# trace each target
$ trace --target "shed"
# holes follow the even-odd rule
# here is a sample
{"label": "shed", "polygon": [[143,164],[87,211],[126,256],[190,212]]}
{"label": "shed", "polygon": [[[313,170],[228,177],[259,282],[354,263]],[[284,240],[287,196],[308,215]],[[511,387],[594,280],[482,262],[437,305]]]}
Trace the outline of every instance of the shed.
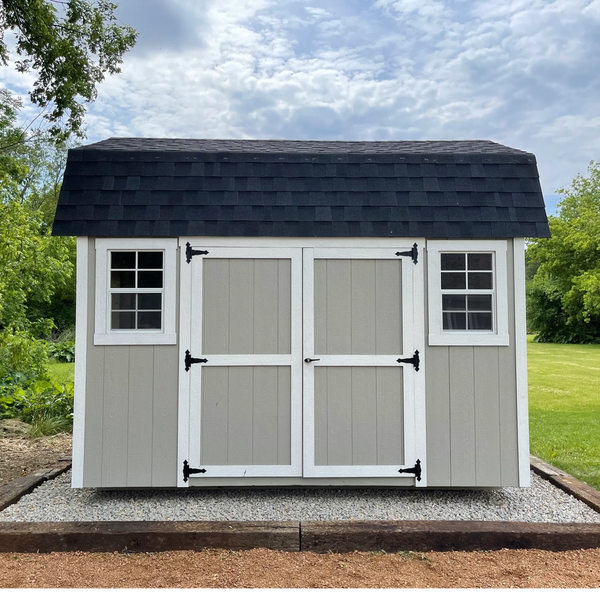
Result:
{"label": "shed", "polygon": [[535,155],[488,141],[418,141],[372,142],[149,139],[111,139],[70,150],[52,234],[77,237],[77,299],[73,487],[120,488],[212,486],[411,486],[476,488],[529,485],[524,252],[525,238],[550,236]]}

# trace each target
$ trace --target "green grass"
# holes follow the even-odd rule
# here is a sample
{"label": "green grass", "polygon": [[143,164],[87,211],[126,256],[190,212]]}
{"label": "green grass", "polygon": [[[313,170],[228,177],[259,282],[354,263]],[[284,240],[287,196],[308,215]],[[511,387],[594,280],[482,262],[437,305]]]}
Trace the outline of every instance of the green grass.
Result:
{"label": "green grass", "polygon": [[67,383],[74,383],[74,363],[53,363],[49,365],[49,372],[51,377],[63,385]]}
{"label": "green grass", "polygon": [[528,352],[529,403],[531,453],[600,490],[600,345],[548,344],[533,343],[529,337]]}

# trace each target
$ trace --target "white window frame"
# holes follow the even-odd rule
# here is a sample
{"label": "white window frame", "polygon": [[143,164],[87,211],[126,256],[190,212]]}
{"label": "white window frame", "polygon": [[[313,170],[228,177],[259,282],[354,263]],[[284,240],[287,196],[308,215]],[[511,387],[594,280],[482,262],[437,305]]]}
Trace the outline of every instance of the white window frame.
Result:
{"label": "white window frame", "polygon": [[[503,240],[436,240],[427,242],[428,272],[429,346],[509,346],[508,313],[507,248],[507,242]],[[444,330],[442,318],[442,293],[452,293],[452,290],[441,290],[441,254],[447,252],[493,252],[493,276],[494,280],[493,291],[492,312],[493,330],[489,332],[482,331],[456,330]]]}
{"label": "white window frame", "polygon": [[[95,328],[94,345],[173,345],[177,343],[176,326],[176,314],[177,248],[178,242],[176,238],[155,238],[151,239],[129,238],[104,238],[95,240],[96,258]],[[110,274],[109,259],[110,251],[147,251],[160,250],[164,251],[163,274],[163,282],[162,331],[150,330],[111,330],[111,319],[109,306]]]}

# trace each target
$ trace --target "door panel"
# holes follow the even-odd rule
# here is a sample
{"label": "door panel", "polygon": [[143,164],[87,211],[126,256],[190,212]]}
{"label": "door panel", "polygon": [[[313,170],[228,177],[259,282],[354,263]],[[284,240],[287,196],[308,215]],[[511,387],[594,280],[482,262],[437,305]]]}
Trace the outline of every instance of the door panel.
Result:
{"label": "door panel", "polygon": [[353,465],[400,465],[404,464],[403,413],[403,369],[396,367],[315,367],[315,466]]}
{"label": "door panel", "polygon": [[207,255],[196,255],[192,262],[190,354],[205,361],[190,367],[190,387],[189,462],[192,469],[202,468],[205,472],[190,477],[271,476],[299,476],[302,471],[302,362],[301,251],[297,249],[256,249],[210,248]]}
{"label": "door panel", "polygon": [[214,354],[291,354],[291,259],[253,258],[211,259],[205,258],[203,273],[203,353]]}
{"label": "door panel", "polygon": [[204,366],[202,376],[201,456],[204,464],[217,465],[291,465],[291,368],[286,366],[250,366],[216,367]]}
{"label": "door panel", "polygon": [[400,258],[390,249],[327,249],[304,249],[303,261],[304,277],[304,356],[313,360],[304,364],[304,475],[308,477],[361,477],[368,476],[399,477],[401,468],[414,465],[415,456],[414,407],[414,366],[397,361],[414,352],[413,264],[409,257]]}

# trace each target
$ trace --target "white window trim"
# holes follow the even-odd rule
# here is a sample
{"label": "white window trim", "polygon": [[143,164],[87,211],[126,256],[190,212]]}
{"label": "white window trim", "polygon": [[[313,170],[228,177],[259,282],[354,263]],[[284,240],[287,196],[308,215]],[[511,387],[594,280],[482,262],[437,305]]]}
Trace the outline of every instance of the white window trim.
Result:
{"label": "white window trim", "polygon": [[[429,346],[509,346],[508,318],[507,242],[503,240],[436,240],[427,242],[428,270]],[[443,330],[442,325],[441,261],[440,256],[442,252],[494,252],[494,299],[493,308],[494,328],[493,332],[469,331],[451,331]]]}
{"label": "white window trim", "polygon": [[[176,326],[176,302],[177,238],[134,239],[130,238],[103,238],[95,240],[96,259],[95,328],[94,345],[172,345],[177,343]],[[164,262],[163,266],[164,278],[163,330],[159,332],[155,331],[128,330],[118,331],[110,331],[110,312],[108,302],[109,278],[109,254],[111,250],[127,251],[164,250]]]}

